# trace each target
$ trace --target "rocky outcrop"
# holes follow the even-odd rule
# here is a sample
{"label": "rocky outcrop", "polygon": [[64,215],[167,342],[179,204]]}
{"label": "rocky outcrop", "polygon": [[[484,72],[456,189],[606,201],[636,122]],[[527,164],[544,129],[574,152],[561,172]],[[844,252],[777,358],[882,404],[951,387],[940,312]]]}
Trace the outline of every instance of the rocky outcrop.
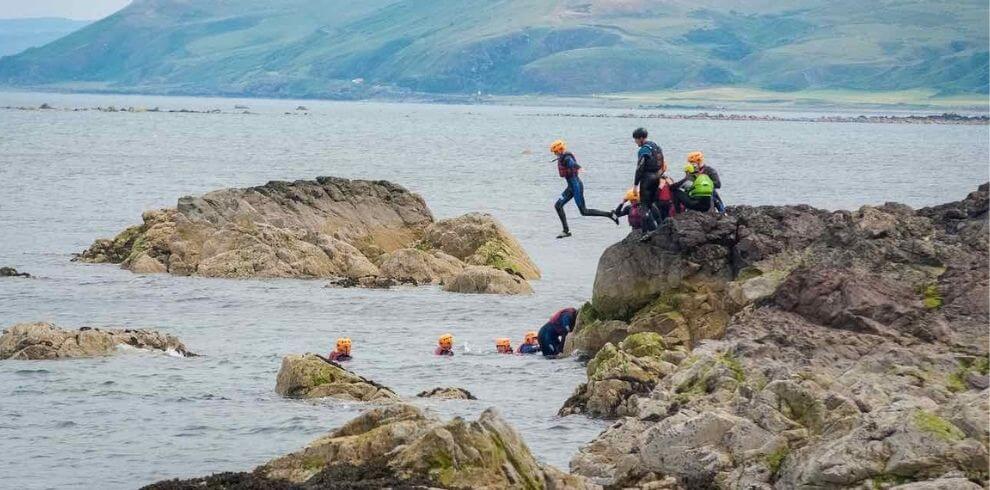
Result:
{"label": "rocky outcrop", "polygon": [[0,278],[7,277],[12,277],[31,278],[32,276],[27,273],[19,272],[15,269],[11,267],[0,267]]}
{"label": "rocky outcrop", "polygon": [[200,197],[182,197],[175,208],[144,212],[142,224],[128,228],[112,239],[100,239],[75,259],[92,263],[117,263],[136,273],[165,273],[211,277],[268,277],[333,278],[334,284],[384,288],[394,284],[442,284],[458,275],[466,265],[481,265],[507,271],[526,279],[539,278],[539,271],[513,237],[492,216],[475,213],[437,223],[421,197],[387,181],[369,181],[322,177],[313,181],[273,182],[257,187],[213,191]]}
{"label": "rocky outcrop", "polygon": [[465,389],[453,387],[448,387],[444,388],[435,388],[431,390],[424,391],[416,395],[418,398],[428,398],[456,400],[477,400],[477,398]]}
{"label": "rocky outcrop", "polygon": [[140,349],[155,350],[172,353],[182,356],[194,356],[176,337],[151,330],[123,329],[103,329],[84,327],[77,330],[62,329],[50,323],[16,324],[4,330],[0,338],[0,359],[21,360],[42,360],[96,357],[111,355],[122,345]]}
{"label": "rocky outcrop", "polygon": [[457,417],[444,423],[409,404],[393,404],[372,409],[297,452],[276,459],[255,469],[252,473],[228,474],[194,480],[161,482],[147,488],[166,489],[203,488],[211,483],[236,482],[243,488],[471,488],[488,489],[514,488],[525,489],[574,489],[595,488],[580,477],[571,476],[537,462],[517,432],[493,409],[486,410],[474,423]]}
{"label": "rocky outcrop", "polygon": [[278,373],[275,391],[280,395],[291,398],[317,398],[330,397],[353,401],[384,401],[397,400],[398,396],[390,389],[356,374],[331,361],[314,354],[290,355],[284,358]]}
{"label": "rocky outcrop", "polygon": [[470,213],[459,217],[438,221],[427,229],[421,241],[420,248],[439,251],[462,260],[468,265],[485,266],[505,271],[527,280],[540,279],[541,273],[519,243],[492,215],[480,213]]}
{"label": "rocky outcrop", "polygon": [[443,291],[476,294],[500,294],[509,295],[532,294],[533,290],[529,283],[522,278],[500,269],[486,266],[468,266],[444,284]]}
{"label": "rocky outcrop", "polygon": [[[581,450],[571,463],[571,471],[615,487],[768,489],[803,488],[985,488],[988,484],[988,333],[988,185],[984,185],[962,201],[916,211],[896,203],[833,213],[801,206],[731,208],[727,217],[689,212],[668,223],[646,245],[629,239],[606,250],[599,267],[594,299],[581,310],[571,349],[598,352],[589,368],[589,381],[567,405],[594,416],[624,417]],[[640,360],[616,341],[644,331],[662,334],[667,350]],[[681,360],[662,357],[676,344],[694,349]],[[643,365],[668,363],[658,376],[642,377]],[[640,265],[650,273],[635,275]],[[626,377],[609,371],[634,373]]]}

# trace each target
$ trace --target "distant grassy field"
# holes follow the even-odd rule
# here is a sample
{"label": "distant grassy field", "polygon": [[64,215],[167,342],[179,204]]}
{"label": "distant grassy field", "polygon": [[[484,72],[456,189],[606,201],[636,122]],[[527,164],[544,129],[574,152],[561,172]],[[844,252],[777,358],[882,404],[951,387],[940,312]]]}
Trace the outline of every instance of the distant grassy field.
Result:
{"label": "distant grassy field", "polygon": [[596,98],[612,101],[623,105],[705,107],[750,108],[894,108],[940,110],[950,111],[957,110],[987,112],[990,108],[990,98],[984,95],[967,94],[944,96],[931,89],[918,89],[891,91],[823,90],[805,90],[789,92],[773,91],[747,87],[716,87],[703,89],[679,91],[668,90],[597,95]]}

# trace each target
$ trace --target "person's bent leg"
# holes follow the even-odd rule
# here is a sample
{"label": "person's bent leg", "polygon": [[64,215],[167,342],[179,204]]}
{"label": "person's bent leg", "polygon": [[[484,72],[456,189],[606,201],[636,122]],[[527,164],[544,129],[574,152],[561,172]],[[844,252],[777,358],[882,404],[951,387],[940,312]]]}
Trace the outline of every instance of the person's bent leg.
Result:
{"label": "person's bent leg", "polygon": [[579,180],[581,179],[574,177],[570,184],[570,188],[574,189],[574,199],[579,211],[582,216],[594,216],[607,217],[614,220],[612,212],[586,208],[583,191],[583,183]]}

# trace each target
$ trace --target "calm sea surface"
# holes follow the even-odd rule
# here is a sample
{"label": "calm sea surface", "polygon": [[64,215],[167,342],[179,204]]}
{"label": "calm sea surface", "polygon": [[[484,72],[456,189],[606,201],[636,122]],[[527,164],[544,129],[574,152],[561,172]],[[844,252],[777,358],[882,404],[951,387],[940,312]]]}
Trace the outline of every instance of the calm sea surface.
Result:
{"label": "calm sea surface", "polygon": [[[96,107],[109,105],[167,109],[224,110],[223,114],[122,113],[0,110],[0,263],[39,276],[31,280],[0,280],[0,328],[21,322],[50,321],[63,326],[148,327],[175,334],[202,357],[186,359],[132,351],[106,359],[0,363],[0,486],[8,488],[133,488],[162,479],[247,469],[293,450],[358,414],[363,406],[326,400],[284,400],[272,392],[281,357],[289,353],[327,352],[334,338],[345,334],[355,340],[353,369],[409,397],[435,386],[461,386],[476,394],[477,402],[418,402],[445,417],[460,415],[473,418],[490,405],[499,407],[541,459],[565,469],[575,450],[607,425],[578,416],[557,418],[556,411],[585,375],[578,362],[495,356],[492,339],[538,328],[556,308],[579,304],[590,296],[598,255],[628,231],[600,218],[581,218],[569,207],[574,239],[554,240],[560,226],[551,206],[562,188],[546,148],[552,139],[564,137],[584,167],[588,206],[614,208],[631,182],[635,150],[629,134],[644,123],[672,162],[681,162],[688,151],[701,150],[722,175],[728,204],[806,203],[835,210],[894,200],[920,207],[960,198],[988,178],[988,130],[986,126],[904,125],[652,120],[539,116],[548,112],[579,113],[583,110],[509,107],[0,93],[0,106]],[[139,221],[143,210],[175,205],[176,198],[225,187],[259,185],[271,180],[310,179],[320,175],[391,180],[423,195],[438,219],[477,210],[495,214],[520,240],[545,273],[533,296],[520,298],[447,294],[435,288],[404,288],[387,291],[327,289],[320,280],[233,280],[133,275],[114,266],[70,263],[70,255]],[[455,334],[460,354],[449,360],[430,355],[437,336],[447,330]],[[247,105],[254,114],[235,114],[234,104]],[[585,113],[629,113],[589,108]]]}

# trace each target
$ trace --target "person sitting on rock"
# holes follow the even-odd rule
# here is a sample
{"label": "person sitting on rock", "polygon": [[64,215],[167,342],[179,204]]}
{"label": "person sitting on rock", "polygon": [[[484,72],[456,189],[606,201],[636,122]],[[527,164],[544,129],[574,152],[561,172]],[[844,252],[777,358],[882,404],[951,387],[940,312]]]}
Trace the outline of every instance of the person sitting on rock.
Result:
{"label": "person sitting on rock", "polygon": [[703,173],[699,173],[693,164],[688,163],[684,168],[685,173],[685,177],[679,181],[671,185],[675,200],[679,206],[683,206],[683,208],[704,212],[710,211],[712,204],[712,195],[714,191],[714,183],[710,177]]}
{"label": "person sitting on rock", "polygon": [[637,188],[632,188],[627,191],[622,202],[617,207],[614,212],[617,217],[628,216],[628,222],[631,228],[638,230],[641,229],[642,223],[639,205],[639,194]]}
{"label": "person sitting on rock", "polygon": [[695,151],[688,154],[687,161],[695,167],[697,173],[701,173],[707,175],[712,181],[714,185],[714,189],[712,195],[712,203],[716,210],[721,214],[725,214],[725,207],[723,202],[719,196],[717,190],[721,188],[721,181],[718,173],[715,168],[708,165],[705,162],[704,154],[699,151]]}
{"label": "person sitting on rock", "polygon": [[566,337],[574,328],[576,321],[577,312],[575,308],[565,308],[555,313],[546,324],[541,327],[538,334],[538,340],[543,356],[549,358],[554,358],[562,354]]}
{"label": "person sitting on rock", "polygon": [[352,360],[351,351],[351,338],[342,337],[337,339],[336,342],[335,350],[330,353],[327,357],[330,361],[337,362],[343,362]]}
{"label": "person sitting on rock", "polygon": [[448,333],[440,336],[438,340],[438,346],[435,351],[435,355],[442,356],[454,356],[453,345],[454,339],[452,335]]}
{"label": "person sitting on rock", "polygon": [[556,140],[550,146],[550,150],[556,157],[558,172],[559,176],[565,179],[567,186],[555,204],[555,209],[561,222],[563,230],[556,238],[565,238],[571,236],[563,207],[573,198],[582,216],[593,216],[608,217],[618,226],[619,222],[614,212],[609,212],[587,208],[585,204],[583,189],[583,184],[579,176],[581,168],[577,163],[574,155],[566,149],[566,143],[562,140]]}
{"label": "person sitting on rock", "polygon": [[541,352],[540,345],[538,341],[538,334],[534,331],[530,331],[525,334],[524,341],[518,348],[517,353],[522,354],[533,354]]}
{"label": "person sitting on rock", "polygon": [[512,347],[510,338],[505,337],[496,339],[496,349],[497,353],[502,354],[513,354],[514,352]]}

